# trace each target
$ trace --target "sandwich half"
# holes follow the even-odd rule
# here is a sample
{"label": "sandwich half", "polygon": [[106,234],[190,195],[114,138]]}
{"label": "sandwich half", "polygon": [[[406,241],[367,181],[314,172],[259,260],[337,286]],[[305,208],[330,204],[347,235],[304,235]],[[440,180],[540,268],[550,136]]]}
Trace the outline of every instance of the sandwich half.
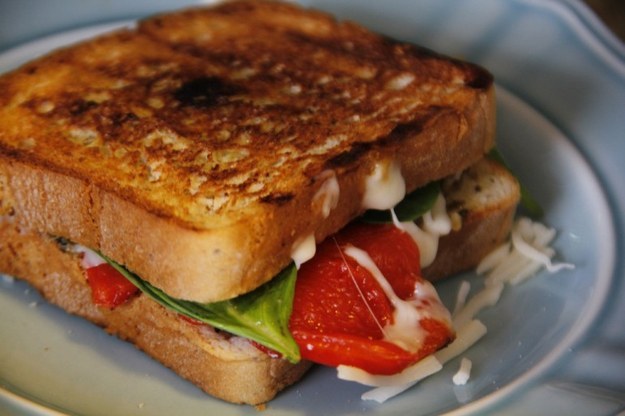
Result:
{"label": "sandwich half", "polygon": [[[0,77],[0,271],[27,280],[49,300],[69,312],[83,316],[121,338],[126,339],[212,395],[236,403],[262,404],[302,376],[312,363],[302,358],[287,326],[292,305],[278,307],[269,299],[260,313],[281,315],[278,326],[259,320],[260,330],[219,323],[199,315],[239,312],[241,303],[288,281],[315,258],[316,245],[329,240],[350,223],[368,217],[380,222],[381,213],[434,182],[451,225],[449,234],[441,238],[422,275],[434,280],[473,267],[487,252],[506,238],[520,194],[516,180],[497,162],[484,157],[494,146],[495,105],[493,77],[483,68],[369,32],[354,23],[338,21],[323,13],[277,2],[234,1],[207,8],[194,8],[147,18],[132,29],[125,29],[53,52]],[[108,263],[136,288],[119,304],[98,303],[89,269]],[[421,221],[421,214],[411,219],[392,219],[389,223]]]}

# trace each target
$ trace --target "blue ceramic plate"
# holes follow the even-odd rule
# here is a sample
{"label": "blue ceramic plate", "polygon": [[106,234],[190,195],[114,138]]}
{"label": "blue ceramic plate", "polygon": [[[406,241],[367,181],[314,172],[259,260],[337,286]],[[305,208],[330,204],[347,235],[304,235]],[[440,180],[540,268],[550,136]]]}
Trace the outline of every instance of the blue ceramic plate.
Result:
{"label": "blue ceramic plate", "polygon": [[[318,368],[267,406],[269,415],[371,415],[485,414],[614,414],[625,409],[625,266],[621,258],[625,226],[625,49],[581,4],[563,1],[425,0],[373,2],[329,1],[306,1],[305,3],[360,22],[375,30],[479,63],[493,71],[498,83],[498,141],[512,168],[545,208],[544,222],[560,231],[554,244],[559,259],[574,263],[577,268],[552,275],[544,272],[520,286],[506,289],[499,304],[478,316],[490,328],[487,337],[464,355],[473,361],[472,377],[466,386],[455,386],[450,379],[458,367],[458,359],[449,363],[443,371],[383,405],[360,401],[364,387],[337,380],[332,369]],[[67,414],[94,415],[255,414],[257,410],[212,399],[138,351],[79,318],[72,317],[45,302],[24,283],[0,279],[0,413],[34,415]],[[41,2],[26,0],[5,5],[0,20],[0,73],[51,49],[119,26],[124,21],[183,4],[173,1]],[[451,305],[461,280],[468,279],[478,288],[480,279],[470,273],[439,284],[442,299]]]}

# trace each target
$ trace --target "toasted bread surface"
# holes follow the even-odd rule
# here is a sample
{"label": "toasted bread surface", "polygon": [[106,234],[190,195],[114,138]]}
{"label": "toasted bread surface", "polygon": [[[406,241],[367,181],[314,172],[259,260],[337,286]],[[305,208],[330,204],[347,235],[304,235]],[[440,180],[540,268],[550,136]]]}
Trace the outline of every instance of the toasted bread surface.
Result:
{"label": "toasted bread surface", "polygon": [[[376,35],[353,23],[339,22],[328,15],[286,4],[260,1],[231,1],[212,8],[196,8],[148,18],[132,30],[123,30],[52,53],[0,78],[0,210],[14,213],[21,226],[66,237],[104,253],[173,296],[208,303],[242,294],[269,280],[290,262],[294,242],[312,233],[318,241],[343,227],[363,210],[364,180],[379,162],[398,161],[409,190],[468,167],[493,145],[495,110],[492,77],[483,68],[441,56],[425,49]],[[340,190],[338,205],[326,216],[315,198],[330,170],[335,174]]]}

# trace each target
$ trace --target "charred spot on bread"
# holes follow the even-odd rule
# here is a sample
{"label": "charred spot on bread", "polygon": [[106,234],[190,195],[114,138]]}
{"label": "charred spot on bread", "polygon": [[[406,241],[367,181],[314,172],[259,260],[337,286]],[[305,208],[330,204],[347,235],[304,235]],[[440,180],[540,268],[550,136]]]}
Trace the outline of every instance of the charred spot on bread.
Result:
{"label": "charred spot on bread", "polygon": [[464,85],[474,89],[485,90],[491,87],[493,83],[493,76],[489,72],[478,67],[472,67],[466,66],[466,70],[470,75]]}
{"label": "charred spot on bread", "polygon": [[69,113],[73,116],[78,116],[85,113],[99,105],[96,102],[82,99],[77,99],[69,105]]}
{"label": "charred spot on bread", "polygon": [[413,135],[416,135],[423,131],[426,122],[430,119],[429,115],[430,111],[436,111],[440,107],[436,107],[430,109],[427,114],[421,117],[414,119],[409,122],[399,124],[394,127],[389,136],[389,140],[400,140],[404,138],[407,138]]}
{"label": "charred spot on bread", "polygon": [[111,115],[111,122],[113,126],[120,126],[125,123],[128,122],[132,122],[137,121],[140,119],[139,118],[135,113],[131,112],[117,112]]}
{"label": "charred spot on bread", "polygon": [[362,155],[363,155],[371,149],[372,145],[371,143],[356,142],[347,150],[342,152],[328,160],[325,164],[325,169],[334,169],[348,166],[348,165],[352,164],[361,159]]}
{"label": "charred spot on bread", "polygon": [[200,77],[187,81],[174,92],[174,98],[184,106],[190,106],[198,108],[208,108],[221,103],[229,97],[237,93],[240,88],[220,78],[212,76]]}
{"label": "charred spot on bread", "polygon": [[260,198],[261,202],[269,204],[272,204],[280,206],[292,200],[295,196],[291,193],[274,193],[267,195]]}

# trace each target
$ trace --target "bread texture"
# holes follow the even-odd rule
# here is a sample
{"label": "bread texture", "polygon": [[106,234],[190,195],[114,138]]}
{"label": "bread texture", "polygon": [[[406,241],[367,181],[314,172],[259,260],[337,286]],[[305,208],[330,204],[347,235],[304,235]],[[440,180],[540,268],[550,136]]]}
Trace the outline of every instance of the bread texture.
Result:
{"label": "bread texture", "polygon": [[102,327],[111,334],[128,341],[200,388],[213,396],[234,403],[261,404],[270,400],[282,389],[298,380],[312,364],[305,362],[292,364],[285,360],[270,357],[250,344],[247,340],[214,330],[209,326],[196,324],[181,318],[178,314],[163,307],[144,295],[139,294],[124,304],[112,309],[98,307],[93,304],[79,254],[66,250],[58,240],[43,234],[23,229],[7,218],[1,218],[0,223],[0,271],[26,280],[50,302],[73,314],[83,317]]}
{"label": "bread texture", "polygon": [[[378,163],[399,162],[408,190],[467,168],[493,146],[495,114],[493,77],[481,67],[442,56],[423,48],[377,35],[354,23],[338,21],[323,13],[277,2],[241,0],[150,17],[129,28],[56,51],[0,77],[0,212],[11,214],[19,227],[66,238],[104,253],[174,297],[204,302],[231,298],[267,282],[290,262],[294,243],[313,233],[318,242],[344,226],[363,211],[364,182]],[[340,191],[337,206],[326,215],[317,196],[328,175],[336,177]]]}
{"label": "bread texture", "polygon": [[[95,306],[91,299],[91,291],[81,264],[81,255],[68,249],[68,243],[64,240],[21,227],[12,215],[0,216],[0,272],[26,280],[48,300],[69,312],[83,317],[102,327],[111,334],[128,341],[213,396],[233,403],[260,404],[269,401],[279,392],[299,379],[311,365],[308,361],[292,364],[282,359],[272,358],[261,352],[244,339],[213,330],[210,326],[194,324],[158,304],[143,294],[139,294],[124,304],[113,309]],[[460,175],[448,178],[442,184],[449,211],[455,225],[455,231],[441,238],[438,254],[434,263],[422,272],[427,278],[435,280],[475,267],[484,255],[507,238],[519,196],[519,187],[515,178],[495,161],[483,159]]]}

